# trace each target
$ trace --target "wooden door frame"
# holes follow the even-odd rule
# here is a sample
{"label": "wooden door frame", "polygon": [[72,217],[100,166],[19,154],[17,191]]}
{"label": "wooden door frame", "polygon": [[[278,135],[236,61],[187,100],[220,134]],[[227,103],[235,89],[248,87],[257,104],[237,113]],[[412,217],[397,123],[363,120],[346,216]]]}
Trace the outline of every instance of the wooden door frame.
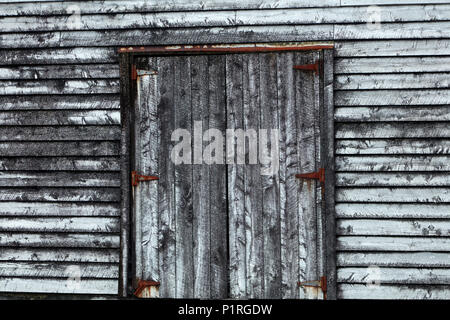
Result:
{"label": "wooden door frame", "polygon": [[131,172],[134,155],[132,127],[134,129],[134,106],[136,87],[136,83],[132,78],[133,68],[135,57],[142,56],[181,55],[278,52],[283,51],[321,51],[320,84],[321,93],[320,98],[321,107],[320,122],[321,157],[320,161],[321,167],[325,169],[324,195],[323,200],[324,233],[325,267],[327,279],[327,299],[336,300],[336,227],[335,204],[335,179],[334,114],[333,84],[334,80],[334,44],[321,42],[297,43],[280,42],[278,43],[199,45],[154,46],[142,47],[127,47],[119,48],[120,88],[121,134],[121,229],[119,279],[119,296],[128,297],[131,290],[130,283],[131,273],[129,269],[131,238],[131,221],[130,217],[132,201],[131,196]]}

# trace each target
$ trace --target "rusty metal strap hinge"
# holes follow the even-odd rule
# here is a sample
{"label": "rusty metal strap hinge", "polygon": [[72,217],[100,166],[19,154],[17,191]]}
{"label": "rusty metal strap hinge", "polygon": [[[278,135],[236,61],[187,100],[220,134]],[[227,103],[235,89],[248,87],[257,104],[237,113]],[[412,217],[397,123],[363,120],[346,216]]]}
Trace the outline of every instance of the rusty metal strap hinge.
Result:
{"label": "rusty metal strap hinge", "polygon": [[325,181],[325,169],[323,168],[319,168],[319,170],[315,172],[302,174],[296,174],[295,177],[301,179],[316,179],[320,181],[318,182],[324,183]]}
{"label": "rusty metal strap hinge", "polygon": [[311,287],[320,288],[323,293],[324,297],[325,301],[326,300],[327,290],[327,280],[326,276],[322,276],[319,280],[307,281],[302,282],[298,282],[298,286],[301,287]]}
{"label": "rusty metal strap hinge", "polygon": [[132,80],[136,80],[139,76],[153,75],[157,75],[158,73],[157,71],[149,70],[143,70],[137,69],[135,65],[132,65],[131,74],[131,78]]}
{"label": "rusty metal strap hinge", "polygon": [[159,288],[160,284],[160,282],[153,281],[149,280],[139,280],[138,285],[134,293],[134,296],[139,297],[141,297],[142,293],[145,289],[154,287]]}
{"label": "rusty metal strap hinge", "polygon": [[141,175],[136,172],[137,171],[133,171],[131,172],[132,186],[136,186],[142,181],[150,181],[159,180],[159,177],[153,176]]}
{"label": "rusty metal strap hinge", "polygon": [[310,71],[314,71],[316,75],[319,73],[319,68],[320,62],[319,60],[315,60],[317,61],[313,64],[296,65],[295,64],[293,68],[296,70]]}

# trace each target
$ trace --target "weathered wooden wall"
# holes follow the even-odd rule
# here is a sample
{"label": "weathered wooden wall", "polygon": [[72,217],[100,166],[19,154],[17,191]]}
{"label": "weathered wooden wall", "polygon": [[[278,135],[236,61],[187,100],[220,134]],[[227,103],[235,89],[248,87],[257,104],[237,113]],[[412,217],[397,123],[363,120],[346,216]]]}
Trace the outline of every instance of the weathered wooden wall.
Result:
{"label": "weathered wooden wall", "polygon": [[[112,292],[117,279],[119,178],[118,171],[119,112],[117,46],[161,44],[290,41],[335,41],[335,100],[338,239],[338,298],[450,298],[449,196],[450,142],[449,136],[450,4],[445,1],[381,0],[270,1],[266,0],[156,1],[107,1],[10,3],[0,0],[0,111],[1,187],[0,257],[3,265],[0,291],[30,290],[31,286],[51,291],[60,280],[61,268],[67,264],[79,264],[87,287],[97,281],[105,292]],[[373,10],[369,5],[379,5],[381,24],[367,26]],[[377,286],[366,287],[368,272],[379,281]],[[40,283],[22,280],[29,276],[41,278]],[[45,266],[37,269],[40,260]],[[61,261],[57,265],[46,262]]]}
{"label": "weathered wooden wall", "polygon": [[[133,167],[141,174],[158,176],[160,180],[147,183],[140,183],[133,187],[133,249],[135,265],[134,282],[143,279],[160,282],[159,297],[164,298],[238,299],[259,298],[315,299],[324,297],[318,290],[307,287],[299,288],[298,283],[322,277],[326,264],[323,253],[322,196],[319,184],[297,179],[296,173],[317,171],[322,162],[320,134],[322,82],[317,74],[293,69],[294,65],[312,63],[320,59],[326,59],[325,66],[334,62],[322,52],[292,52],[208,54],[184,56],[134,57],[137,70],[136,91],[132,113],[135,125],[132,140],[134,148]],[[248,157],[252,164],[242,165],[240,156],[229,158],[236,150],[234,143],[219,146],[212,158],[209,153],[210,143],[204,140],[201,146],[194,142],[192,151],[183,150],[183,158],[187,157],[195,165],[172,163],[172,132],[178,128],[185,128],[200,140],[204,131],[211,128],[220,134],[226,129],[254,131],[254,138],[267,139],[266,130],[279,129],[279,134],[268,141],[259,144],[259,166],[251,151]],[[279,155],[281,166],[265,176],[272,167],[260,156],[266,148]],[[212,138],[220,144],[222,140],[210,132]],[[142,70],[147,70],[152,74],[140,75]],[[222,163],[238,163],[226,166]]]}

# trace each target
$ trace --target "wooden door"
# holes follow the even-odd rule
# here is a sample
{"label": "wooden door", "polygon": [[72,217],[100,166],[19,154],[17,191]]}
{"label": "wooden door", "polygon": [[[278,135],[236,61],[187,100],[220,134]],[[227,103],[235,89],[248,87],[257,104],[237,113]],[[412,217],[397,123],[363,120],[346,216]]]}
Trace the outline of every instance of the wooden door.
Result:
{"label": "wooden door", "polygon": [[320,98],[319,76],[312,72],[293,69],[295,65],[313,64],[320,58],[318,53],[287,52],[278,53],[227,55],[227,120],[229,128],[241,128],[245,130],[252,128],[279,129],[278,146],[274,146],[279,154],[279,169],[272,175],[261,175],[264,164],[237,166],[228,166],[230,265],[230,293],[232,298],[319,298],[321,293],[317,288],[306,286],[299,287],[298,282],[317,280],[324,275],[323,264],[322,235],[321,186],[316,182],[296,179],[295,174],[318,171],[320,164]]}
{"label": "wooden door", "polygon": [[[227,236],[226,169],[223,165],[175,164],[171,159],[173,144],[171,137],[175,129],[181,128],[191,132],[194,121],[201,121],[204,130],[211,127],[221,130],[225,129],[225,56],[174,57],[142,58],[137,63],[138,72],[145,70],[151,71],[138,76],[135,122],[135,169],[141,174],[158,176],[160,180],[149,183],[140,183],[134,190],[135,257],[136,261],[135,278],[161,282],[159,296],[164,297],[191,298],[227,298]],[[196,148],[189,157],[198,152]]]}
{"label": "wooden door", "polygon": [[[323,298],[322,290],[312,286],[299,286],[299,282],[319,280],[325,273],[323,239],[322,185],[318,181],[296,179],[296,174],[318,171],[321,164],[320,154],[321,86],[318,72],[294,69],[296,65],[313,64],[320,59],[320,52],[274,52],[268,53],[142,57],[137,59],[137,92],[135,100],[134,134],[135,154],[134,167],[140,174],[158,176],[159,180],[140,183],[133,188],[133,203],[135,280],[143,279],[160,282],[159,297],[208,298]],[[251,160],[250,139],[245,150],[245,164],[239,164],[234,140],[227,141],[227,130],[256,131],[258,142],[256,162]],[[222,154],[213,153],[211,159],[207,159],[208,145],[213,141],[203,134],[208,128],[224,134]],[[190,135],[190,148],[181,152],[182,163],[173,160],[173,152],[180,136],[172,137],[177,128]],[[264,161],[264,156],[271,155],[271,162]]]}

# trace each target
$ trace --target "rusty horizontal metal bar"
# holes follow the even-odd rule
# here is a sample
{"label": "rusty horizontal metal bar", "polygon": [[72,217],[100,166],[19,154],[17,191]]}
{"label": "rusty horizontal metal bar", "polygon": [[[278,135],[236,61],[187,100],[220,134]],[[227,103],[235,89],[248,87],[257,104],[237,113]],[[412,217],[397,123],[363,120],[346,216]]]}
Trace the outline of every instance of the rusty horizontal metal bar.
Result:
{"label": "rusty horizontal metal bar", "polygon": [[238,53],[261,52],[290,51],[333,49],[334,45],[331,43],[274,43],[270,44],[229,44],[207,45],[183,45],[161,46],[149,46],[127,47],[118,48],[120,53],[148,53],[152,54],[183,53]]}
{"label": "rusty horizontal metal bar", "polygon": [[137,171],[132,171],[131,174],[132,182],[132,186],[136,186],[142,181],[150,181],[159,180],[159,177],[153,176],[141,175],[136,172]]}
{"label": "rusty horizontal metal bar", "polygon": [[319,73],[319,67],[320,61],[318,60],[313,64],[296,65],[295,64],[293,68],[297,70],[312,71],[314,71],[316,75],[317,74]]}
{"label": "rusty horizontal metal bar", "polygon": [[325,182],[325,169],[323,168],[319,168],[319,170],[315,172],[300,174],[296,174],[295,177],[301,179],[316,179],[323,183]]}

